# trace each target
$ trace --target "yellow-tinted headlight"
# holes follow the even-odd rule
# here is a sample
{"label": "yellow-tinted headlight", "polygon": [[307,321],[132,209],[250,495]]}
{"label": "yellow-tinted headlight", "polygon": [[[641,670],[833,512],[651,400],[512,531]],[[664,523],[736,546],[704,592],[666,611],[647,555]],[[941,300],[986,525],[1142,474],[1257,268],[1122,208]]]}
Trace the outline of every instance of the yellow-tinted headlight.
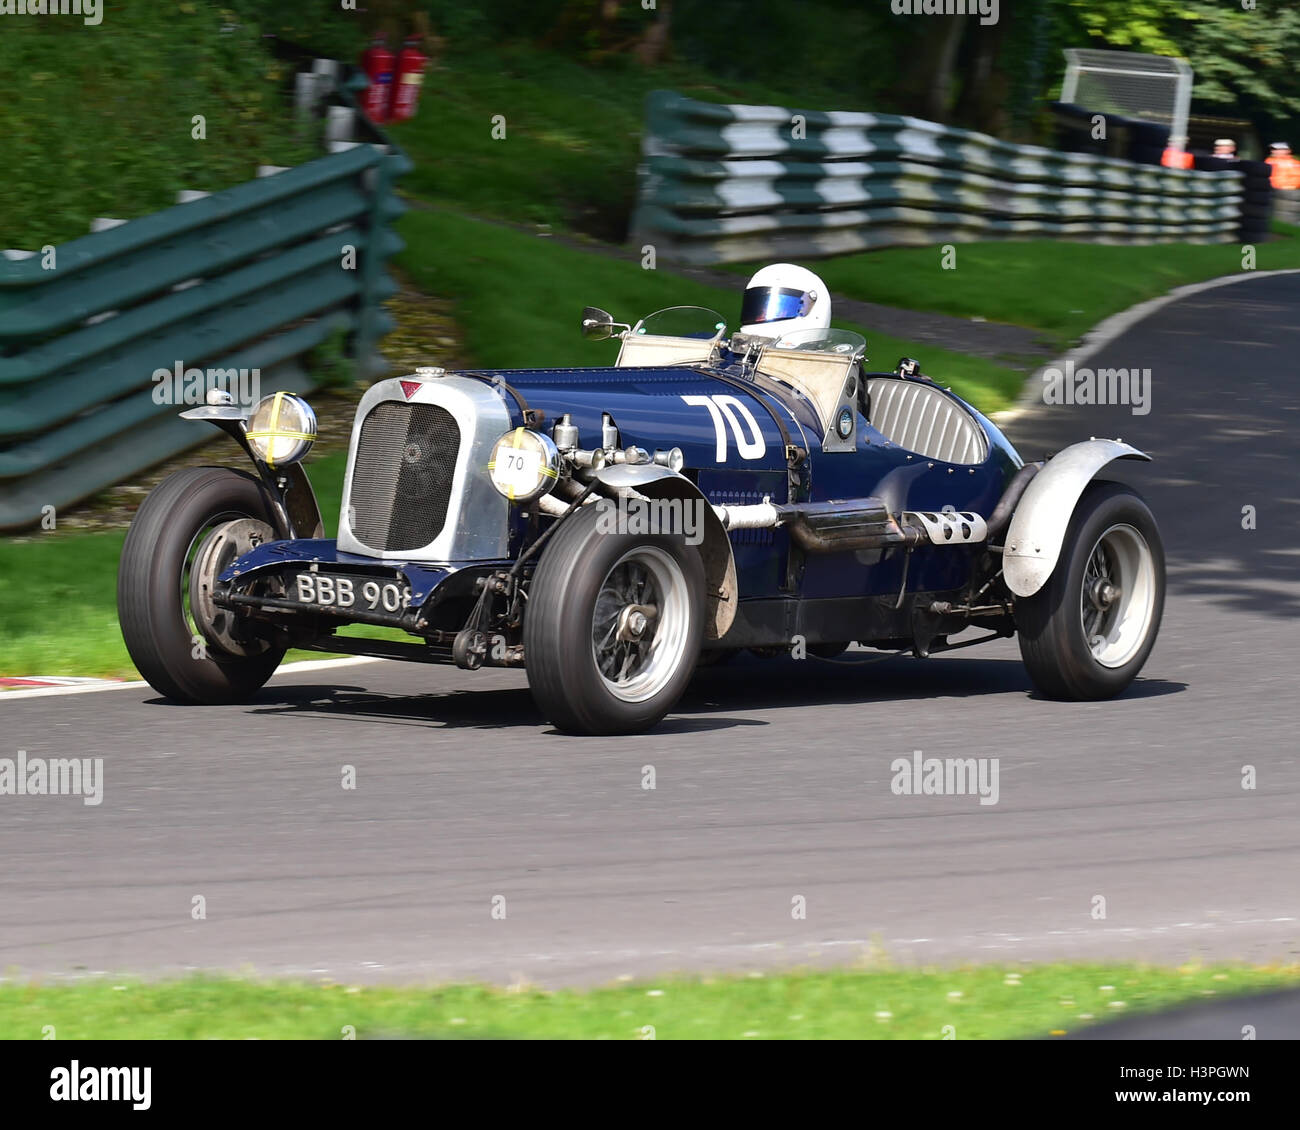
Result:
{"label": "yellow-tinted headlight", "polygon": [[278,392],[259,400],[247,422],[246,435],[255,454],[271,468],[298,462],[309,452],[317,437],[317,421],[313,410],[303,398],[284,392]]}
{"label": "yellow-tinted headlight", "polygon": [[494,446],[488,466],[489,475],[494,486],[502,495],[515,502],[530,501],[550,491],[557,482],[560,465],[560,456],[554,443],[547,435],[519,426],[500,437]]}

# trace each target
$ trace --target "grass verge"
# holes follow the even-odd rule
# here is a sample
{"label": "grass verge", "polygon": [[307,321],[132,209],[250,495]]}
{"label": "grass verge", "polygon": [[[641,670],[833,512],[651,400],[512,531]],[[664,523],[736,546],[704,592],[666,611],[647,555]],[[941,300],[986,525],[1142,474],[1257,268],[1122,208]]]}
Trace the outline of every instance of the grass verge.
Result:
{"label": "grass verge", "polygon": [[[445,211],[414,210],[403,217],[398,229],[408,245],[397,261],[423,291],[450,299],[468,350],[476,362],[494,367],[585,366],[613,364],[618,344],[586,342],[577,332],[582,308],[592,303],[610,310],[617,320],[630,321],[669,305],[696,304],[719,310],[733,330],[737,328],[742,282],[731,288],[712,286],[667,272],[643,270],[638,262],[561,243],[554,238]],[[835,325],[860,331],[867,337],[870,362],[889,369],[902,354],[924,357],[926,370],[987,413],[1006,406],[1018,393],[1024,374],[994,362],[882,334],[836,318]]]}
{"label": "grass verge", "polygon": [[946,970],[834,970],[622,984],[585,991],[505,990],[473,984],[429,988],[316,985],[203,977],[162,983],[98,980],[68,986],[0,985],[0,1038],[39,1039],[46,1025],[53,1025],[59,1039],[341,1039],[351,1030],[357,1038],[407,1037],[631,1039],[977,1039],[1053,1037],[1124,1015],[1170,1007],[1183,1002],[1300,985],[1298,967],[1186,966],[1174,969],[1125,964],[1052,964],[1020,967],[981,966]]}
{"label": "grass verge", "polygon": [[[292,114],[282,95],[285,67],[270,57],[252,30],[228,24],[218,4],[203,0],[179,4],[112,5],[101,24],[88,28],[78,19],[6,19],[0,39],[0,74],[24,77],[10,84],[0,107],[6,174],[0,185],[0,248],[36,248],[85,236],[94,217],[135,218],[173,205],[178,189],[223,190],[254,178],[257,164],[294,165],[319,155],[317,148],[295,135]],[[204,137],[195,138],[196,114],[204,118]]]}
{"label": "grass verge", "polygon": [[[392,127],[392,136],[414,158],[416,169],[401,182],[403,190],[419,197],[505,220],[544,224],[622,243],[634,202],[646,94],[656,89],[670,89],[703,101],[805,106],[808,98],[752,79],[742,82],[721,80],[704,68],[680,62],[647,69],[629,63],[592,66],[526,44],[505,42],[486,48],[454,48],[429,73],[421,112],[411,122]],[[500,119],[505,128],[504,138],[492,126]]]}
{"label": "grass verge", "polygon": [[[761,83],[721,83],[701,69],[679,64],[650,70],[593,68],[522,44],[503,44],[486,53],[459,50],[444,60],[428,81],[437,106],[392,131],[416,161],[416,169],[402,181],[402,190],[422,199],[505,220],[585,233],[615,243],[622,241],[632,208],[646,93],[665,87],[702,100],[803,106],[808,99]],[[956,246],[956,270],[941,269],[941,246],[887,249],[817,261],[812,264],[837,294],[905,309],[987,319],[1037,329],[1063,346],[1108,316],[1179,286],[1242,271],[1244,249],[1238,244],[1101,245],[1051,240],[962,243]],[[1278,240],[1256,246],[1256,270],[1300,267],[1300,231],[1277,224]],[[506,137],[495,139],[490,128],[495,114],[505,118]],[[738,273],[750,274],[755,264],[732,265]]]}
{"label": "grass verge", "polygon": [[[34,675],[139,678],[124,646],[116,612],[116,580],[124,530],[89,533],[36,533],[20,538],[0,539],[0,675]],[[336,528],[346,456],[338,452],[313,464],[310,472],[330,533]],[[212,463],[240,466],[243,458],[233,445],[226,457],[214,451]],[[321,653],[293,651],[286,658],[322,658]]]}
{"label": "grass verge", "polygon": [[[969,243],[955,246],[955,269],[943,270],[941,247],[887,249],[821,261],[812,265],[834,293],[860,300],[963,317],[976,317],[1038,329],[1064,346],[1107,317],[1180,286],[1242,272],[1245,250],[1238,244],[1203,245],[1115,246],[1053,241]],[[1255,246],[1255,270],[1300,268],[1300,230],[1277,224],[1278,239]],[[753,264],[731,266],[739,275],[752,272]]]}

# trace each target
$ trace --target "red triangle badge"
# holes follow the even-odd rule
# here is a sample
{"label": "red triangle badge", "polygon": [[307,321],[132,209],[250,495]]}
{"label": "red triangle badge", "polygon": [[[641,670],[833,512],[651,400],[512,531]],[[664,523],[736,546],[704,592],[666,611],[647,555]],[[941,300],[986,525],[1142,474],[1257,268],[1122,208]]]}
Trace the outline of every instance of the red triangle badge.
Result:
{"label": "red triangle badge", "polygon": [[402,380],[400,385],[405,396],[408,400],[421,388],[422,382]]}

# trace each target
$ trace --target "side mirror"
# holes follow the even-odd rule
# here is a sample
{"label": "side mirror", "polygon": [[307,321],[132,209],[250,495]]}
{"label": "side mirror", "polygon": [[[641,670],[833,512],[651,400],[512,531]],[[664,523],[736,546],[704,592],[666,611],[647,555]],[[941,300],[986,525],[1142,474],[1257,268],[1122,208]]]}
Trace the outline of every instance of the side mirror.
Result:
{"label": "side mirror", "polygon": [[610,338],[613,334],[614,321],[611,314],[604,310],[596,307],[589,306],[584,308],[581,324],[582,335],[586,338],[594,340],[604,340]]}

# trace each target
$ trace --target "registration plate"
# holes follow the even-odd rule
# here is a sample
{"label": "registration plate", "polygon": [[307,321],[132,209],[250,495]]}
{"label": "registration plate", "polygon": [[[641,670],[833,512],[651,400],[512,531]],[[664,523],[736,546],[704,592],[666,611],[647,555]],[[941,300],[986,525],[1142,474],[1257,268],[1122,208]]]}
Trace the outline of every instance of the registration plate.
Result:
{"label": "registration plate", "polygon": [[294,593],[298,602],[307,605],[361,609],[394,613],[410,607],[411,585],[402,581],[383,581],[317,573],[301,573],[296,576]]}

